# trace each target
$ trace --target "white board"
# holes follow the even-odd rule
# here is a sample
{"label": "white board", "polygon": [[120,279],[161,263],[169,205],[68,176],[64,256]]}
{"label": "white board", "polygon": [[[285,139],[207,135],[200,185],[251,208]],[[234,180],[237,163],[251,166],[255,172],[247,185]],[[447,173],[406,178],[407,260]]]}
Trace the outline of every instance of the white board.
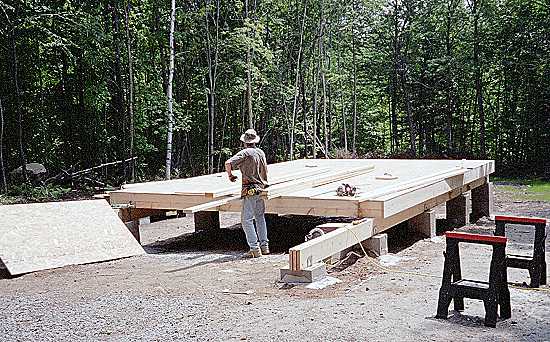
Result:
{"label": "white board", "polygon": [[103,200],[88,200],[84,201],[10,205],[0,206],[0,259],[11,274],[13,275],[71,265],[104,261],[144,254],[144,250],[131,234],[108,203]]}

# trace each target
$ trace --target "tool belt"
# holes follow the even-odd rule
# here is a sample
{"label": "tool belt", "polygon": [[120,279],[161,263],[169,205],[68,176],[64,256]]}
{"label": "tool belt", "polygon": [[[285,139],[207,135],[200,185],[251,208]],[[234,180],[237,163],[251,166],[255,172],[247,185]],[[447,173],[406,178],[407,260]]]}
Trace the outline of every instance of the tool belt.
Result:
{"label": "tool belt", "polygon": [[241,193],[241,197],[250,197],[252,196],[259,195],[261,191],[261,189],[258,184],[243,184]]}

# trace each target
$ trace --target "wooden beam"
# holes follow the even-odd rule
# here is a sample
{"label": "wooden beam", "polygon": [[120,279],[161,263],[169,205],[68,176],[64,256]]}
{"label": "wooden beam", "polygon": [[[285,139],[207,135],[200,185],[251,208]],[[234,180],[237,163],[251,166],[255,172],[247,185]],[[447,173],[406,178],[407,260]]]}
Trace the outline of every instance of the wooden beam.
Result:
{"label": "wooden beam", "polygon": [[425,211],[433,208],[450,200],[455,198],[465,192],[484,184],[486,178],[482,178],[446,193],[433,198],[431,198],[414,206],[387,218],[381,217],[375,217],[374,226],[375,233],[380,233]]}
{"label": "wooden beam", "polygon": [[291,270],[296,271],[312,266],[313,264],[344,250],[369,238],[374,235],[374,230],[373,219],[367,218],[347,225],[314,239],[293,247],[289,251],[289,263]]}
{"label": "wooden beam", "polygon": [[[418,185],[415,187],[405,189],[401,191],[396,191],[377,198],[373,201],[379,203],[375,208],[379,208],[380,202],[383,207],[383,217],[387,218],[430,199],[462,187],[467,184],[472,184],[476,187],[485,182],[485,176],[478,178],[473,177],[468,173],[473,172],[476,176],[483,173],[484,168],[468,170],[466,173],[457,172],[447,174],[446,178],[437,179],[437,177],[431,180],[429,178],[426,183]],[[372,209],[374,204],[369,204],[367,200],[360,203],[361,209]],[[366,215],[369,213],[362,213]]]}
{"label": "wooden beam", "polygon": [[123,208],[118,210],[118,215],[122,222],[130,222],[137,221],[141,218],[158,215],[161,214],[165,214],[167,210],[152,209],[138,208]]}
{"label": "wooden beam", "polygon": [[194,206],[184,209],[184,213],[194,213],[204,211],[218,210],[219,207],[225,205],[234,200],[240,200],[239,196],[234,195],[236,196],[227,196],[227,197],[212,201]]}

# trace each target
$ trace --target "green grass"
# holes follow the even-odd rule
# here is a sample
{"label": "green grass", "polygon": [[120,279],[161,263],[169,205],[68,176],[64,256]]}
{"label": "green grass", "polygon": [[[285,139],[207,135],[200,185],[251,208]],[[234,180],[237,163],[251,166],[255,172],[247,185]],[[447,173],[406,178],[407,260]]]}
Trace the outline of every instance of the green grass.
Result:
{"label": "green grass", "polygon": [[503,191],[512,194],[513,198],[518,200],[539,201],[545,201],[550,202],[550,182],[541,180],[508,179],[502,178],[493,178],[493,180],[501,191]]}

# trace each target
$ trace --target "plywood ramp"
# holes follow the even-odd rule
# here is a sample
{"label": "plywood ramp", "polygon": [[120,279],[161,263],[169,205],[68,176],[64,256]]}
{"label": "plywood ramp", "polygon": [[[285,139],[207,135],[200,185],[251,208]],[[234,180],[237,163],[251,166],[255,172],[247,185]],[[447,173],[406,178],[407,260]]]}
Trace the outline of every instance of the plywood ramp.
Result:
{"label": "plywood ramp", "polygon": [[29,204],[0,206],[0,260],[12,275],[60,267],[68,265],[90,263],[110,260],[143,254],[146,253],[124,225],[115,212],[106,201],[102,200]]}

